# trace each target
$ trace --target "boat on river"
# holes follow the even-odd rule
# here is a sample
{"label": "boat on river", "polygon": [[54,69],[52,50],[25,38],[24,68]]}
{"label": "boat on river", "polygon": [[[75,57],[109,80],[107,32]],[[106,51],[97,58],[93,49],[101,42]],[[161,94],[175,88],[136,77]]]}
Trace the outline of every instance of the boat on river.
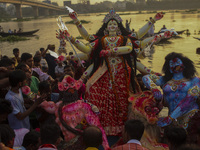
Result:
{"label": "boat on river", "polygon": [[200,38],[196,37],[192,37],[195,39],[199,40],[200,42]]}
{"label": "boat on river", "polygon": [[5,37],[14,35],[15,36],[28,36],[32,35],[40,30],[38,29],[34,30],[25,32],[13,33],[0,32],[0,36]]}
{"label": "boat on river", "polygon": [[[184,32],[188,30],[179,30],[181,31],[176,31],[177,34],[180,35],[184,33]],[[170,29],[165,29],[160,31],[156,33],[153,34],[157,34],[162,33]],[[173,30],[175,29],[171,29],[169,30]],[[175,36],[176,36],[176,35],[175,34]]]}

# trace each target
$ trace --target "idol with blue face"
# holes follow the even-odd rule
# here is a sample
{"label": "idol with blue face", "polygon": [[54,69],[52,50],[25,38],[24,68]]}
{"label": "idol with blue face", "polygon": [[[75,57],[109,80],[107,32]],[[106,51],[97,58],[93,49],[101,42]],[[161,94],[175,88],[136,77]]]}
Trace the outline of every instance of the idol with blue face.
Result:
{"label": "idol with blue face", "polygon": [[169,61],[170,71],[172,73],[178,73],[183,72],[184,66],[182,60],[179,58],[175,58]]}
{"label": "idol with blue face", "polygon": [[[178,121],[179,125],[185,128],[189,127],[188,126],[188,123],[190,119],[187,114],[194,115],[199,109],[199,105],[198,107],[197,101],[200,96],[200,78],[196,76],[196,70],[194,66],[194,63],[188,58],[179,53],[177,53],[173,52],[168,54],[165,58],[165,62],[162,70],[163,70],[164,75],[162,76],[157,76],[156,74],[152,74],[144,76],[143,79],[142,79],[146,87],[150,89],[153,93],[156,99],[160,98],[164,98],[160,100],[162,100],[164,106],[168,107],[169,111],[168,113],[168,117],[162,118],[161,117],[157,123],[157,124],[162,127],[166,126],[174,122],[174,121]],[[162,91],[158,88],[159,87],[161,87]]]}

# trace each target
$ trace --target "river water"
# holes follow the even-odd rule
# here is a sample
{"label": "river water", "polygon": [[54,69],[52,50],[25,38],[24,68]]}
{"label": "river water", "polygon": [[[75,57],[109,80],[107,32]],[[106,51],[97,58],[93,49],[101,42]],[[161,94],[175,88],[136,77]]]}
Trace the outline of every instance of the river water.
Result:
{"label": "river water", "polygon": [[[148,57],[143,60],[141,60],[143,64],[157,72],[161,72],[162,67],[164,63],[164,58],[168,53],[173,52],[177,52],[182,53],[187,56],[194,61],[198,71],[200,74],[200,65],[199,56],[196,52],[196,48],[200,46],[200,42],[192,37],[200,37],[200,35],[195,34],[194,30],[199,31],[200,29],[200,13],[194,14],[188,14],[177,12],[179,13],[173,13],[167,12],[163,19],[155,23],[155,33],[165,24],[168,29],[173,28],[177,31],[186,30],[184,29],[188,29],[192,35],[188,36],[184,34],[179,36],[181,38],[173,39],[169,39],[168,43],[155,45],[154,49],[155,51],[151,57]],[[42,47],[46,48],[48,44],[55,44],[56,48],[60,47],[59,46],[59,41],[56,37],[56,30],[59,30],[56,22],[56,18],[44,18],[30,21],[22,22],[10,22],[0,23],[0,24],[4,29],[4,31],[8,31],[9,28],[13,30],[15,29],[22,28],[24,32],[37,29],[41,29],[36,33],[37,36],[32,37],[27,41],[21,41],[12,43],[6,42],[1,42],[0,47],[2,55],[12,56],[12,52],[13,48],[19,48],[21,53],[25,52],[29,52],[33,54]],[[93,14],[88,15],[79,15],[79,19],[82,20],[92,21],[88,24],[84,24],[85,27],[90,34],[96,33],[102,24],[102,21],[105,15]],[[132,11],[130,15],[121,15],[121,17],[124,21],[131,18],[132,20],[130,27],[135,29],[136,31],[140,28],[146,23],[146,19],[155,15],[153,14],[132,14]],[[79,36],[78,30],[75,25],[71,24],[67,24],[67,28],[68,27],[71,34],[75,37]],[[67,42],[67,48],[68,52],[73,50]],[[70,17],[63,17],[63,21],[70,21]],[[83,39],[82,41],[86,43]]]}

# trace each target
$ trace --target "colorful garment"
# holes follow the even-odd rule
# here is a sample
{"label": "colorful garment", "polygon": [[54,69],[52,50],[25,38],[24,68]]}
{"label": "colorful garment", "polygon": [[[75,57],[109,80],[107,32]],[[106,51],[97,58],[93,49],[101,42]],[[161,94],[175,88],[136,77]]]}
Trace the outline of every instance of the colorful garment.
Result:
{"label": "colorful garment", "polygon": [[143,147],[154,150],[168,150],[168,146],[166,144],[160,143],[159,144],[160,139],[159,137],[160,135],[160,131],[156,124],[158,120],[158,115],[162,108],[162,106],[161,102],[157,102],[154,97],[152,92],[150,91],[145,91],[140,93],[134,94],[129,97],[129,101],[132,103],[129,117],[131,117],[128,119],[134,119],[139,120],[143,122],[145,126],[145,129],[142,137],[140,141]]}
{"label": "colorful garment", "polygon": [[13,129],[19,129],[23,128],[30,129],[30,127],[29,116],[26,117],[22,120],[20,120],[15,116],[19,113],[23,113],[27,110],[26,109],[24,105],[24,100],[23,98],[21,89],[19,89],[19,93],[16,93],[10,90],[8,92],[5,97],[6,100],[10,101],[13,108],[12,114],[11,112],[8,116],[8,118],[9,126]]}
{"label": "colorful garment", "polygon": [[[98,117],[92,110],[90,105],[80,100],[77,101],[69,104],[64,105],[62,108],[62,117],[64,122],[71,127],[78,130],[82,130],[88,126],[86,125],[94,125],[100,128],[102,132],[103,138],[103,145],[105,149],[108,149],[109,147],[105,133],[101,125]],[[59,118],[58,109],[62,102],[55,103],[51,101],[47,102],[48,101],[44,101],[41,105],[46,111],[52,114],[55,113],[56,119],[56,121],[60,127],[63,133],[65,140],[68,144],[68,146],[74,145],[77,141],[79,139],[80,135],[76,135],[66,129],[62,124]]]}
{"label": "colorful garment", "polygon": [[[89,77],[91,78],[87,81],[86,88],[86,93],[85,97],[88,101],[97,106],[100,110],[100,120],[105,130],[107,135],[119,135],[122,131],[123,125],[127,118],[128,106],[129,87],[130,77],[131,79],[132,90],[136,92],[134,85],[135,85],[134,80],[134,72],[131,68],[136,67],[137,63],[135,62],[137,56],[139,57],[143,55],[142,49],[149,43],[151,43],[154,37],[146,39],[142,41],[138,40],[142,38],[147,32],[153,23],[163,17],[163,13],[157,13],[155,17],[150,21],[143,26],[137,33],[130,33],[123,27],[121,18],[112,8],[103,20],[104,23],[101,28],[97,31],[96,35],[90,35],[85,29],[81,23],[78,19],[76,14],[73,10],[69,14],[74,21],[78,28],[79,32],[84,39],[90,42],[89,44],[85,44],[71,36],[68,32],[64,27],[63,21],[59,18],[60,35],[64,38],[70,39],[71,43],[84,54],[78,54],[75,56],[70,56],[71,59],[77,60],[81,59],[84,60],[91,59],[91,64],[83,74],[81,78],[85,79]],[[142,65],[144,72],[146,72],[144,67]]]}
{"label": "colorful garment", "polygon": [[40,82],[38,78],[34,76],[31,76],[31,84],[30,85],[31,91],[37,94],[39,89],[38,90],[39,82]]}
{"label": "colorful garment", "polygon": [[[91,80],[98,80],[90,87],[85,96],[85,99],[97,106],[100,110],[100,116],[99,114],[100,121],[107,135],[116,135],[120,134],[123,128],[124,122],[126,121],[127,117],[128,107],[129,85],[129,80],[130,68],[127,63],[128,71],[125,68],[124,60],[122,56],[111,56],[106,58],[107,64],[108,62],[108,70],[106,66],[99,67],[99,68],[93,75],[86,85],[87,89]],[[122,39],[121,35],[116,37],[111,37],[113,38],[105,37],[104,42],[104,44],[103,42],[105,48],[104,49],[108,50],[112,48],[121,46],[122,44]],[[97,41],[95,42],[94,43],[94,47],[99,42]],[[104,72],[103,72],[102,68],[105,67]],[[99,73],[101,73],[100,77],[98,79]],[[126,43],[129,44],[131,43]]]}
{"label": "colorful garment", "polygon": [[[168,54],[165,58],[166,61],[164,65],[163,69],[167,75],[163,76],[158,76],[153,74],[151,75],[147,75],[143,77],[143,80],[147,88],[151,89],[156,99],[157,98],[164,98],[163,102],[164,106],[168,107],[169,108],[168,117],[163,118],[159,118],[159,120],[157,124],[162,127],[166,126],[172,123],[177,124],[182,127],[186,128],[188,127],[188,123],[191,117],[196,113],[199,108],[198,104],[197,103],[198,98],[200,95],[200,78],[194,76],[196,72],[195,68],[192,61],[186,57],[182,56],[180,53],[176,53],[175,52]],[[156,86],[161,86],[163,91],[163,95],[162,95],[160,90]]]}

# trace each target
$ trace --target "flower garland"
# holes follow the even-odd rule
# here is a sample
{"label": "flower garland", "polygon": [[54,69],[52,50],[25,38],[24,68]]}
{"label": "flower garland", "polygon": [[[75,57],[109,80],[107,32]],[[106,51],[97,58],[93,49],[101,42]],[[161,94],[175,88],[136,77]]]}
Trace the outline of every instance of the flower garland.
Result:
{"label": "flower garland", "polygon": [[34,100],[36,98],[37,94],[33,93],[30,88],[29,86],[23,86],[21,89],[23,94],[29,97],[30,98],[32,99],[30,100]]}

